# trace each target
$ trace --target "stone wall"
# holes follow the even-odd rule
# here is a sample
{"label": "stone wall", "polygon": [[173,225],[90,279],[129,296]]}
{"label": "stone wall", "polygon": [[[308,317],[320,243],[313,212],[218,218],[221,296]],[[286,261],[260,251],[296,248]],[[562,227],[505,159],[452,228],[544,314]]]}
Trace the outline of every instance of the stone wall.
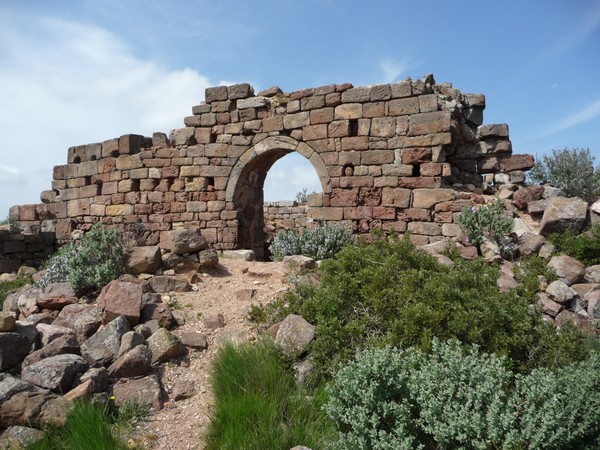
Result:
{"label": "stone wall", "polygon": [[270,242],[276,233],[283,230],[293,230],[300,232],[303,228],[310,227],[310,223],[307,223],[308,207],[307,203],[299,203],[295,201],[282,201],[278,202],[265,202],[263,207],[264,217],[264,229],[267,237],[266,241]]}
{"label": "stone wall", "polygon": [[5,273],[16,272],[23,264],[32,267],[37,267],[49,256],[56,250],[56,241],[54,232],[46,230],[40,226],[33,225],[23,229],[13,225],[2,225],[0,228],[0,273]]}
{"label": "stone wall", "polygon": [[431,74],[421,79],[367,87],[354,87],[350,84],[329,85],[285,94],[275,86],[256,95],[249,84],[207,88],[204,102],[192,108],[192,115],[184,119],[185,127],[171,131],[170,136],[156,132],[152,138],[135,135],[69,148],[67,164],[54,167],[52,189],[41,193],[42,204],[12,207],[9,217],[25,226],[51,222],[59,242],[65,242],[74,229],[88,229],[97,220],[109,225],[142,229],[147,244],[157,244],[168,229],[191,226],[200,227],[206,240],[216,249],[252,248],[261,256],[265,241],[262,187],[268,170],[280,158],[295,151],[309,160],[320,178],[323,194],[310,199],[307,216],[311,219],[347,223],[357,234],[368,233],[373,227],[411,233],[419,244],[458,234],[457,215],[484,190],[493,188],[489,182],[509,182],[523,179],[523,171],[533,166],[532,155],[513,155],[507,125],[483,125],[485,98],[483,94],[464,94],[447,83],[436,84]]}

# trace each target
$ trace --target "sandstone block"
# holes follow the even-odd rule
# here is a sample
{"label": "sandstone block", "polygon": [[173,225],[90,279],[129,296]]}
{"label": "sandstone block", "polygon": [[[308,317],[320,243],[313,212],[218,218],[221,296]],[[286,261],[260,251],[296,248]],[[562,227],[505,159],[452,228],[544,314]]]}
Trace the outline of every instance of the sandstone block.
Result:
{"label": "sandstone block", "polygon": [[359,103],[346,103],[335,107],[334,117],[336,120],[353,119],[358,119],[363,117],[362,112],[363,105]]}
{"label": "sandstone block", "polygon": [[585,222],[587,215],[587,202],[578,198],[553,197],[547,200],[547,206],[544,211],[540,226],[540,234],[547,236],[552,233],[563,231],[567,229],[571,229],[575,232],[579,232],[582,228]]}
{"label": "sandstone block", "polygon": [[[407,98],[396,99],[388,101],[388,112],[390,116],[396,116],[412,114],[417,114],[420,110],[419,101],[417,97],[409,97]],[[392,93],[394,89],[392,85]]]}
{"label": "sandstone block", "polygon": [[382,188],[382,196],[381,205],[385,207],[389,207],[408,208],[410,204],[411,191],[409,189],[397,188]]}
{"label": "sandstone block", "polygon": [[431,208],[438,203],[451,201],[456,198],[456,192],[451,189],[416,189],[413,193],[413,208],[420,208],[427,209]]}
{"label": "sandstone block", "polygon": [[414,114],[410,116],[408,136],[414,136],[441,133],[450,131],[451,121],[451,115],[450,111],[438,111],[434,112],[430,112],[418,114]]}

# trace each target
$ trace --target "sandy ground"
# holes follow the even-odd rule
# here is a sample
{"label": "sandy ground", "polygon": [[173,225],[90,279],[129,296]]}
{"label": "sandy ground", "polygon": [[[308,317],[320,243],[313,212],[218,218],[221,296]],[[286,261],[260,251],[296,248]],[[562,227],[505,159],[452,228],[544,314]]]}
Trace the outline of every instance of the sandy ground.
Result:
{"label": "sandy ground", "polygon": [[[202,438],[209,424],[211,407],[213,401],[209,379],[210,364],[221,344],[227,341],[240,342],[257,339],[257,330],[247,317],[251,305],[273,301],[287,289],[287,280],[281,263],[267,262],[249,262],[221,257],[219,266],[201,275],[195,292],[171,294],[171,302],[176,301],[180,312],[184,315],[186,323],[172,331],[177,335],[187,332],[200,332],[208,335],[208,350],[190,350],[188,357],[182,360],[165,364],[161,370],[163,385],[170,399],[162,410],[154,413],[148,422],[138,425],[129,444],[149,449],[174,450],[203,449]],[[177,387],[186,384],[196,392],[191,398],[175,401],[171,400]],[[224,318],[224,326],[213,331],[205,328],[204,319],[220,313]]]}

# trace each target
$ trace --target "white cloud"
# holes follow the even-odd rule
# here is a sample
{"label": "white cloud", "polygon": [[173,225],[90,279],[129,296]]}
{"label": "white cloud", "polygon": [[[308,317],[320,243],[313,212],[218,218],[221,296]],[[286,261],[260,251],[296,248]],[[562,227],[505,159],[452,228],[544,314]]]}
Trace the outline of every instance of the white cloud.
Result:
{"label": "white cloud", "polygon": [[591,8],[583,14],[583,17],[579,24],[567,33],[557,33],[561,38],[543,52],[534,60],[534,64],[545,62],[554,58],[560,55],[568,52],[582,43],[590,37],[600,26],[600,2],[595,2]]}
{"label": "white cloud", "polygon": [[292,152],[276,162],[268,172],[264,187],[264,196],[266,201],[294,200],[299,192],[306,188],[308,193],[317,192],[322,192],[322,188],[317,174],[313,166],[307,159],[300,155]]}
{"label": "white cloud", "polygon": [[17,183],[22,182],[19,171],[17,168],[0,164],[0,184]]}
{"label": "white cloud", "polygon": [[389,58],[380,61],[379,66],[382,76],[382,82],[387,83],[398,82],[402,76],[422,64],[419,62],[413,61],[409,55],[408,55],[398,60]]}
{"label": "white cloud", "polygon": [[594,102],[588,105],[576,112],[562,118],[555,122],[550,126],[539,133],[531,137],[529,140],[537,139],[552,135],[559,132],[572,128],[580,124],[600,116],[600,98]]}
{"label": "white cloud", "polygon": [[[169,132],[173,128],[183,127],[183,118],[191,113],[191,107],[202,100],[205,88],[212,85],[207,78],[190,69],[171,70],[154,61],[144,60],[136,56],[121,38],[101,28],[76,22],[39,17],[2,14],[0,20],[0,95],[3,104],[0,114],[3,132],[0,136],[0,178],[4,181],[0,198],[0,217],[4,216],[11,205],[38,202],[40,191],[50,189],[52,166],[65,163],[69,146],[101,141],[129,133],[150,135],[155,131]],[[43,168],[46,178],[32,175]],[[16,186],[20,176],[25,186]],[[7,180],[16,182],[7,185]]]}

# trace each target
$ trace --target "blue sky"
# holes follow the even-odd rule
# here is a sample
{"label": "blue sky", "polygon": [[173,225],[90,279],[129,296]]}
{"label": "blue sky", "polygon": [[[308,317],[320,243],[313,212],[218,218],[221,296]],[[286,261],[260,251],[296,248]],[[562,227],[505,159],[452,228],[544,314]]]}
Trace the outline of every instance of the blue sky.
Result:
{"label": "blue sky", "polygon": [[[52,166],[66,163],[67,147],[104,140],[128,133],[148,134],[183,127],[183,119],[203,98],[205,87],[226,83],[250,82],[257,91],[276,84],[286,92],[325,84],[349,82],[356,86],[390,82],[433,73],[437,82],[450,82],[465,93],[486,93],[487,105],[484,115],[485,123],[508,123],[515,153],[545,154],[564,147],[588,147],[600,162],[600,0],[510,0],[502,2],[465,1],[415,1],[281,0],[277,1],[107,0],[0,0],[0,219],[6,216],[11,205],[38,202],[40,191],[50,188]],[[301,188],[320,190],[315,173],[298,157],[287,156],[269,171],[265,199],[292,199]]]}

